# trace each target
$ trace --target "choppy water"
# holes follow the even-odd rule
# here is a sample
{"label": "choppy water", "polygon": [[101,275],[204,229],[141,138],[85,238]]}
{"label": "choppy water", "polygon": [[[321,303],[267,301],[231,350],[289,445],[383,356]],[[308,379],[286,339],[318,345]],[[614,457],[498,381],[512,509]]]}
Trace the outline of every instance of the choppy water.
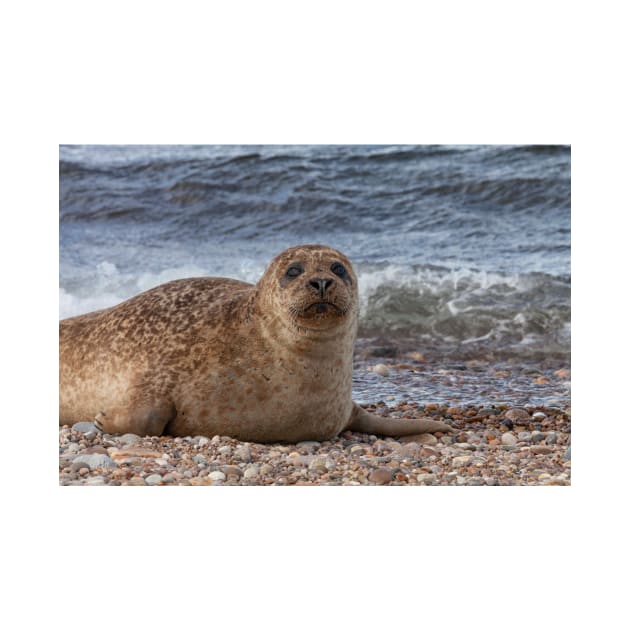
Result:
{"label": "choppy water", "polygon": [[570,347],[570,147],[547,146],[60,146],[60,318],[108,306],[167,280],[196,275],[228,276],[255,282],[271,258],[287,246],[315,241],[339,248],[350,257],[359,273],[362,338],[406,338],[421,351],[426,346],[456,355],[475,347],[514,357],[569,357]]}

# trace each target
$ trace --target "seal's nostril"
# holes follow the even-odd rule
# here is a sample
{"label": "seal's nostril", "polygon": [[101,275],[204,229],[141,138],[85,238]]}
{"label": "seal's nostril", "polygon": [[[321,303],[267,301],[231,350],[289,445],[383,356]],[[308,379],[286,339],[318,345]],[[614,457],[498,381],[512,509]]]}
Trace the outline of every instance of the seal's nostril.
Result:
{"label": "seal's nostril", "polygon": [[330,278],[314,278],[309,280],[309,284],[319,292],[322,297],[329,287],[333,284],[334,280]]}

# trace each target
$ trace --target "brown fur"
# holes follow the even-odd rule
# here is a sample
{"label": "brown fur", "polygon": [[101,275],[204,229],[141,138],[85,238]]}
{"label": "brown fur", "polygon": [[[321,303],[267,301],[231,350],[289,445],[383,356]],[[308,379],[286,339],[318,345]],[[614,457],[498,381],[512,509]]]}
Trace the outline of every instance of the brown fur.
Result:
{"label": "brown fur", "polygon": [[[358,407],[351,401],[352,357],[358,317],[357,280],[349,260],[341,253],[325,246],[311,245],[289,248],[274,259],[256,285],[223,278],[191,278],[166,283],[111,308],[60,321],[60,425],[95,419],[106,432],[131,432],[142,435],[228,435],[243,440],[264,442],[330,439],[346,428],[389,434],[395,425]],[[396,435],[450,429],[447,425],[427,420],[410,420],[397,427]],[[285,272],[293,265],[303,270],[298,277],[289,278]],[[330,269],[339,262],[348,273],[342,278]]]}

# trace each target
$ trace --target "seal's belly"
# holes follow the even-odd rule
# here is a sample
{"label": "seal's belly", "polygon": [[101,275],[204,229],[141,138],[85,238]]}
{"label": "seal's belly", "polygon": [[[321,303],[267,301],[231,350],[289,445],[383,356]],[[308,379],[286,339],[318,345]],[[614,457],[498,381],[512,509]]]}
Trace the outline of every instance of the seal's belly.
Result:
{"label": "seal's belly", "polygon": [[308,378],[262,379],[244,377],[230,378],[228,374],[219,375],[205,386],[195,389],[187,388],[174,398],[178,415],[167,425],[165,432],[172,435],[229,435],[240,440],[261,442],[316,440],[320,441],[332,438],[347,426],[352,410],[350,374],[336,374],[332,380],[329,373],[325,379],[314,373]]}

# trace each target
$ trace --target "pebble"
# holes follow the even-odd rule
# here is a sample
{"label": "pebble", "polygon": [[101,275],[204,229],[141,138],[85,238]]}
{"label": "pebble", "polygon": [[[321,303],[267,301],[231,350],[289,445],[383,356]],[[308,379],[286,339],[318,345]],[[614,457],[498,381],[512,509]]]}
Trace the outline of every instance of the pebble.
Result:
{"label": "pebble", "polygon": [[118,438],[118,441],[124,445],[130,446],[141,440],[141,437],[135,434],[131,433],[127,433]]}
{"label": "pebble", "polygon": [[213,481],[225,481],[226,477],[226,475],[221,471],[212,471],[207,477]]}
{"label": "pebble", "polygon": [[386,377],[390,375],[390,371],[386,365],[381,363],[380,363],[378,364],[377,364],[372,367],[372,371],[380,375],[381,376]]}
{"label": "pebble", "polygon": [[259,472],[259,467],[256,465],[252,465],[245,469],[244,473],[243,474],[244,479],[251,479],[258,476]]}
{"label": "pebble", "polygon": [[536,413],[532,414],[532,417],[536,419],[543,419],[547,417],[545,413],[541,412],[534,412]]}
{"label": "pebble", "polygon": [[531,446],[530,451],[531,453],[538,454],[549,454],[553,453],[553,449],[549,448],[550,447],[539,445],[534,445],[536,446]]}
{"label": "pebble", "polygon": [[210,439],[209,438],[205,436],[201,436],[200,438],[199,436],[198,442],[199,446],[206,446],[210,443]]}
{"label": "pebble", "polygon": [[224,446],[223,446],[218,449],[218,453],[222,455],[230,455],[232,451],[232,447],[228,445]]}
{"label": "pebble", "polygon": [[243,462],[247,463],[251,462],[252,457],[250,447],[245,445],[239,447],[235,450],[234,455],[235,459],[239,460]]}
{"label": "pebble", "polygon": [[401,443],[415,442],[419,444],[432,445],[438,444],[438,440],[433,434],[427,433],[423,433],[425,434],[410,435],[399,438]]}
{"label": "pebble", "polygon": [[86,483],[87,485],[94,486],[101,486],[105,485],[106,481],[104,477],[102,476],[94,476],[96,477],[91,477],[87,478]]}
{"label": "pebble", "polygon": [[515,423],[522,422],[527,422],[530,420],[530,416],[528,412],[524,409],[520,408],[512,408],[505,413],[505,418]]}
{"label": "pebble", "polygon": [[145,481],[146,485],[151,485],[149,486],[157,485],[161,482],[162,482],[163,477],[159,474],[151,474],[145,478]]}
{"label": "pebble", "polygon": [[298,442],[296,445],[297,448],[312,449],[318,449],[321,445],[321,443],[317,441],[301,441],[303,442]]}
{"label": "pebble", "polygon": [[465,456],[458,456],[453,458],[451,462],[453,466],[458,467],[464,466],[469,464],[472,461],[473,457],[469,455]]}
{"label": "pebble", "polygon": [[380,467],[376,469],[369,474],[368,480],[376,484],[381,485],[388,483],[392,481],[392,475],[391,471],[387,468]]}
{"label": "pebble", "polygon": [[79,422],[72,425],[72,430],[82,433],[92,433],[96,434],[97,430],[93,422]]}
{"label": "pebble", "polygon": [[435,474],[427,473],[422,473],[417,475],[416,479],[420,484],[427,485],[433,485],[436,479],[436,478]]}
{"label": "pebble", "polygon": [[508,446],[515,446],[517,443],[517,439],[516,437],[513,433],[509,432],[505,432],[501,437],[501,441],[503,445]]}
{"label": "pebble", "polygon": [[84,464],[92,470],[103,467],[116,467],[117,465],[109,456],[99,453],[93,453],[95,454],[80,455],[74,458],[72,462],[73,464]]}
{"label": "pebble", "polygon": [[222,471],[226,476],[227,477],[232,476],[230,475],[235,476],[239,479],[242,475],[243,477],[243,472],[240,468],[236,466],[229,465],[227,466],[222,467]]}

